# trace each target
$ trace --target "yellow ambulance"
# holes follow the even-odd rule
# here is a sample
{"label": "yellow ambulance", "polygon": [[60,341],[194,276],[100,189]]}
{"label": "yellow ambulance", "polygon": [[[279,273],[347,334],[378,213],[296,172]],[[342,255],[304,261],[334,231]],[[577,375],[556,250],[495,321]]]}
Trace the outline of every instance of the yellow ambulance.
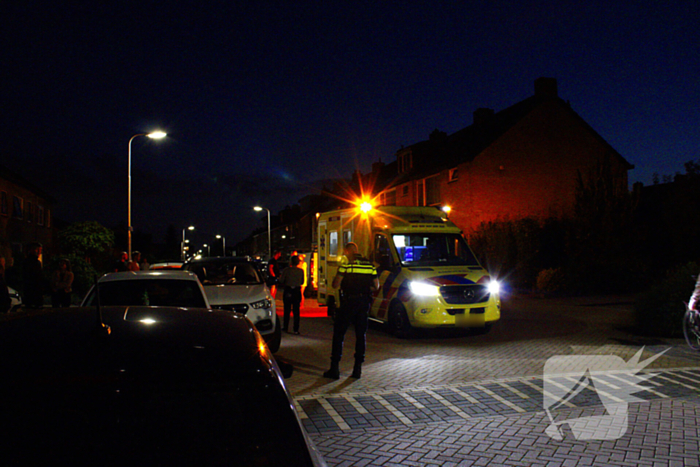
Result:
{"label": "yellow ambulance", "polygon": [[487,332],[500,317],[499,283],[480,264],[463,237],[460,229],[449,220],[446,213],[435,207],[382,206],[375,208],[365,203],[357,207],[323,213],[318,216],[318,303],[328,307],[328,314],[332,317],[339,304],[339,291],[331,286],[338,267],[344,259],[343,248],[349,241],[357,244],[361,254],[376,265],[381,288],[374,295],[369,318],[384,323],[398,337],[409,337],[416,328],[476,328]]}

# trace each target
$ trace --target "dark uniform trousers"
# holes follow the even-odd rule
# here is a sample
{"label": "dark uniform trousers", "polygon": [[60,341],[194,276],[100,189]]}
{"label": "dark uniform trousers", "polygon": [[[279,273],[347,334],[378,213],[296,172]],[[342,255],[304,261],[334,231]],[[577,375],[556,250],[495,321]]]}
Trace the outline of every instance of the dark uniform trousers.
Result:
{"label": "dark uniform trousers", "polygon": [[366,347],[366,334],[368,327],[368,318],[371,302],[371,297],[369,294],[363,295],[343,295],[340,308],[336,312],[332,345],[331,360],[332,363],[339,363],[342,357],[344,337],[350,324],[354,325],[356,338],[355,353],[355,359],[356,363],[360,363],[364,362]]}

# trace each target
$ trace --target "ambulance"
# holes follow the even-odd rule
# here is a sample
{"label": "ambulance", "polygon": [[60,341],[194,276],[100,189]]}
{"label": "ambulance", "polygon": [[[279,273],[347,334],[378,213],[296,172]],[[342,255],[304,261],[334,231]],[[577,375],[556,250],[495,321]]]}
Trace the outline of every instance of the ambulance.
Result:
{"label": "ambulance", "polygon": [[374,263],[378,272],[380,289],[374,293],[369,319],[383,323],[398,337],[410,337],[417,328],[473,328],[485,332],[500,318],[501,303],[499,293],[499,284],[481,265],[466,242],[460,229],[450,221],[446,213],[435,207],[381,206],[373,209],[368,202],[356,207],[323,213],[318,216],[318,303],[328,307],[328,315],[332,317],[340,303],[339,290],[333,288],[332,283],[340,264],[348,259],[343,256],[344,246],[350,242],[356,243],[362,255]]}

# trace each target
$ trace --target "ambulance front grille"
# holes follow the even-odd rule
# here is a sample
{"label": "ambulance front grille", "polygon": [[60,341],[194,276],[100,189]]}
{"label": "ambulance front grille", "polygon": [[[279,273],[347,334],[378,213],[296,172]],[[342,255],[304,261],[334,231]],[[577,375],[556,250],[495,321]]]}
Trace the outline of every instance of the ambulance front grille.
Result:
{"label": "ambulance front grille", "polygon": [[440,292],[447,304],[467,304],[482,303],[488,301],[490,296],[487,286],[475,284],[473,285],[444,286],[440,287]]}

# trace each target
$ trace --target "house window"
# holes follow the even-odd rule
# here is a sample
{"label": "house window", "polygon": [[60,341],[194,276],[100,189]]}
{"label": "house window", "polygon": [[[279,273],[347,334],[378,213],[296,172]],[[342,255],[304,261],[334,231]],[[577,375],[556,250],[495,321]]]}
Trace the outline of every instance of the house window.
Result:
{"label": "house window", "polygon": [[5,191],[1,192],[0,207],[0,213],[3,215],[7,216],[9,213],[9,207],[8,196],[7,194]]}
{"label": "house window", "polygon": [[12,217],[13,217],[17,219],[22,219],[23,217],[23,199],[17,196],[13,196],[13,206]]}
{"label": "house window", "polygon": [[26,205],[26,220],[29,222],[33,222],[33,206],[31,202],[27,202]]}
{"label": "house window", "polygon": [[37,205],[37,224],[41,226],[45,225],[44,224],[44,210],[43,206],[39,205]]}
{"label": "house window", "polygon": [[426,205],[429,206],[433,205],[440,204],[441,200],[440,193],[440,185],[438,176],[434,176],[426,179],[425,184],[425,197]]}
{"label": "house window", "polygon": [[407,184],[402,187],[402,196],[408,196],[409,191],[409,187],[408,184]]}
{"label": "house window", "polygon": [[383,205],[390,206],[395,206],[396,204],[396,190],[394,189],[387,192],[383,193],[384,197],[384,201]]}
{"label": "house window", "polygon": [[412,156],[411,152],[406,152],[398,156],[399,169],[399,173],[404,173],[410,171],[412,167]]}
{"label": "house window", "polygon": [[430,206],[440,204],[441,197],[440,196],[440,189],[439,176],[434,176],[418,181],[416,187],[416,206]]}
{"label": "house window", "polygon": [[448,181],[451,182],[458,180],[458,168],[454,168],[449,170],[449,177]]}

